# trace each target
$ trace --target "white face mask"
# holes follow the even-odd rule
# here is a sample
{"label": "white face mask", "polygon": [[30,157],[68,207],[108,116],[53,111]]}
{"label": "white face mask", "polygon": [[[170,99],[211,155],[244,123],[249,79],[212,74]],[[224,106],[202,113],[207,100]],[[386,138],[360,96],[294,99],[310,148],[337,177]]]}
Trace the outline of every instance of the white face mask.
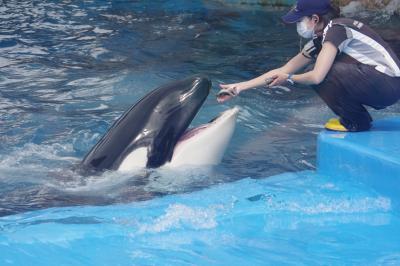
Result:
{"label": "white face mask", "polygon": [[300,36],[306,39],[310,39],[313,38],[314,34],[314,27],[313,29],[309,29],[307,26],[307,18],[304,18],[302,21],[297,23],[297,31]]}

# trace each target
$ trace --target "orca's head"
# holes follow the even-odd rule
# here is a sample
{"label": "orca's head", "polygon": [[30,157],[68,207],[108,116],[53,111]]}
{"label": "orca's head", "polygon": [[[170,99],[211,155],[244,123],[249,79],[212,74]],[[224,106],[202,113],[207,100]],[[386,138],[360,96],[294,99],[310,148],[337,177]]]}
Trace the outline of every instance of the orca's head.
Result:
{"label": "orca's head", "polygon": [[199,76],[195,76],[186,79],[170,83],[160,87],[154,90],[145,96],[122,115],[86,156],[82,162],[83,166],[99,170],[112,169],[119,169],[121,165],[134,161],[147,167],[153,168],[158,167],[171,160],[174,148],[176,144],[188,127],[208,96],[211,86],[210,80],[204,77]]}
{"label": "orca's head", "polygon": [[171,159],[174,147],[189,126],[206,99],[209,93],[211,86],[210,80],[204,77],[197,77],[197,76],[168,84],[157,89],[137,103],[144,109],[153,106],[147,115],[146,131],[154,134],[144,142],[152,143],[148,148],[147,162],[146,166],[152,168],[160,166]]}

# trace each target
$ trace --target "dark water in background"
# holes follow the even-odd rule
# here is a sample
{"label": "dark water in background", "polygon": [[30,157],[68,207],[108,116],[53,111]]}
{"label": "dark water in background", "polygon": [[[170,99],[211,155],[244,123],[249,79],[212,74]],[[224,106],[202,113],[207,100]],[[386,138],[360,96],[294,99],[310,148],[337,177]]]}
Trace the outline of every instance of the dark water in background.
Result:
{"label": "dark water in background", "polygon": [[[285,62],[299,51],[298,39],[294,27],[286,27],[280,22],[281,10],[256,7],[228,6],[212,1],[4,1],[0,3],[0,215],[53,206],[88,204],[100,205],[146,199],[161,195],[191,191],[219,183],[241,179],[245,177],[264,178],[278,173],[315,168],[316,137],[323,124],[332,114],[309,88],[281,88],[271,91],[260,89],[244,93],[238,98],[224,105],[216,104],[215,94],[218,83],[239,81],[254,77]],[[214,90],[195,120],[194,124],[206,122],[230,106],[239,105],[241,110],[235,135],[221,165],[213,169],[189,169],[178,171],[154,170],[133,175],[109,172],[99,176],[83,177],[73,171],[74,167],[114,121],[132,104],[159,85],[197,73],[205,74],[213,80]],[[391,21],[375,25],[399,52],[398,21]],[[373,115],[377,118],[398,115],[400,108],[396,105]]]}

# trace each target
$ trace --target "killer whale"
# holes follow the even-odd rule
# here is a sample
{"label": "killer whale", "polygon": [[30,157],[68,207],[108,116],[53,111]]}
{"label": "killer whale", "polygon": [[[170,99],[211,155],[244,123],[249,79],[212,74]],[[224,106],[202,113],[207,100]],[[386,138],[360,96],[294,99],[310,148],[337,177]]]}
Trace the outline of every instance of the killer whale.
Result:
{"label": "killer whale", "polygon": [[134,150],[140,148],[147,148],[147,158],[146,167],[153,168],[159,167],[171,159],[174,147],[193,119],[207,97],[211,87],[211,81],[204,77],[191,77],[186,79],[170,83],[153,90],[130,108],[115,122],[107,132],[85,157],[82,162],[82,165],[99,170],[117,170],[125,158]]}
{"label": "killer whale", "polygon": [[196,165],[213,164],[219,163],[234,130],[238,108],[227,111],[207,124],[187,132],[187,129],[209,94],[212,82],[207,78],[202,76],[194,76],[178,81],[172,82],[157,88],[146,95],[138,102],[132,106],[118,119],[114,123],[105,134],[83,159],[81,165],[86,169],[103,171],[108,170],[130,170],[137,167],[157,168],[164,165],[173,167],[188,164]]}

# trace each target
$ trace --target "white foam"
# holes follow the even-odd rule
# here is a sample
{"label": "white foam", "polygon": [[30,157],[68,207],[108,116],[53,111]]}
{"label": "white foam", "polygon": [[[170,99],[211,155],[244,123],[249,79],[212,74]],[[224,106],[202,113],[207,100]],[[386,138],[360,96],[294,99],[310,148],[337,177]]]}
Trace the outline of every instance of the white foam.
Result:
{"label": "white foam", "polygon": [[3,14],[0,14],[0,19],[5,20],[12,18],[14,15],[15,17],[15,14],[11,14],[13,13],[7,15]]}
{"label": "white foam", "polygon": [[11,39],[18,38],[18,35],[0,35],[0,40]]}
{"label": "white foam", "polygon": [[89,40],[93,40],[97,38],[93,36],[83,36],[85,37],[81,37],[76,40],[82,41]]}
{"label": "white foam", "polygon": [[195,207],[191,207],[186,205],[180,204],[171,204],[167,209],[165,214],[155,219],[152,223],[148,224],[144,224],[139,227],[139,233],[156,233],[168,231],[172,229],[180,228],[186,226],[196,229],[211,229],[217,227],[217,211],[223,208],[221,205],[211,206],[207,208]]}
{"label": "white foam", "polygon": [[3,57],[0,57],[0,68],[3,67],[11,65],[15,63],[16,62],[15,60],[11,60]]}
{"label": "white foam", "polygon": [[77,158],[69,156],[64,156],[64,154],[69,154],[73,153],[73,146],[70,144],[64,144],[40,145],[29,143],[21,147],[16,149],[12,152],[7,154],[0,155],[0,169],[21,169],[21,166],[23,166],[22,168],[27,170],[31,168],[35,169],[38,168],[38,164],[42,159],[47,161],[51,160],[60,161],[65,161],[78,160]]}
{"label": "white foam", "polygon": [[128,15],[129,16],[123,17],[125,16],[114,15],[106,14],[102,14],[100,15],[109,19],[115,19],[115,20],[123,22],[132,20],[132,17]]}
{"label": "white foam", "polygon": [[[84,192],[86,195],[91,194],[103,193],[104,193],[104,190],[111,191],[113,187],[119,186],[125,183],[129,180],[132,179],[132,175],[128,174],[122,174],[116,171],[105,171],[101,176],[97,175],[81,177],[78,177],[71,180],[67,180],[66,182],[57,181],[56,183],[52,184],[46,184],[49,186],[55,187],[64,191],[69,192],[80,193]],[[139,176],[142,173],[138,173]]]}
{"label": "white foam", "polygon": [[88,14],[82,11],[78,11],[72,15],[75,17],[83,17],[87,15]]}
{"label": "white foam", "polygon": [[99,81],[100,83],[100,78],[81,78],[83,79],[78,79],[71,81],[66,84],[68,86],[85,86],[97,84]]}
{"label": "white foam", "polygon": [[281,202],[277,203],[273,202],[269,202],[268,206],[276,210],[283,211],[295,212],[300,213],[311,215],[320,214],[341,214],[364,213],[375,211],[380,211],[387,212],[391,210],[391,201],[389,198],[381,197],[367,197],[363,198],[343,198],[325,199],[321,199],[316,202],[311,201],[307,202],[301,202],[297,201],[293,202]]}
{"label": "white foam", "polygon": [[109,30],[98,28],[100,27],[95,27],[95,29],[93,29],[93,33],[94,32],[98,34],[108,34],[113,32],[113,30]]}
{"label": "white foam", "polygon": [[110,51],[104,48],[98,47],[91,50],[91,55],[95,58],[96,58],[101,55]]}
{"label": "white foam", "polygon": [[109,108],[109,106],[104,104],[101,104],[97,107],[93,108],[81,109],[84,111],[90,111],[101,110],[105,110]]}

